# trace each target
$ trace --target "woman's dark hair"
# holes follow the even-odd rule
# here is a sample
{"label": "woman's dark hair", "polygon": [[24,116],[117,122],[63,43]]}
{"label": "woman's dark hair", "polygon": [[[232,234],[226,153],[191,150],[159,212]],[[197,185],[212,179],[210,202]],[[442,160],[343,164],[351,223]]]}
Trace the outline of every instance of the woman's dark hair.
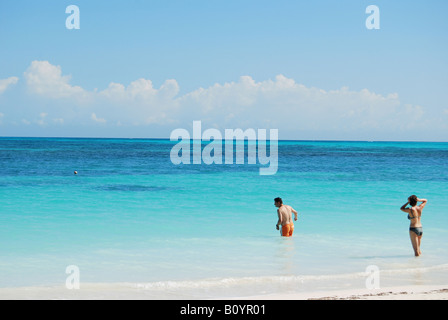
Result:
{"label": "woman's dark hair", "polygon": [[283,203],[281,198],[279,197],[278,197],[273,200],[277,203],[283,204],[281,203]]}
{"label": "woman's dark hair", "polygon": [[415,206],[417,203],[417,196],[415,195],[413,195],[409,197],[409,202],[411,206]]}

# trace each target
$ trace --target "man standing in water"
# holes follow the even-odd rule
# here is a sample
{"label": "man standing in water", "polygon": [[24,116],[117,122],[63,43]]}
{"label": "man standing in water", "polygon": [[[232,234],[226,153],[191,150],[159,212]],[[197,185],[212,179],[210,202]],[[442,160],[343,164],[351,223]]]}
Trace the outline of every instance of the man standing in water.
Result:
{"label": "man standing in water", "polygon": [[276,229],[280,231],[279,226],[283,226],[282,227],[281,235],[285,237],[291,237],[293,233],[294,229],[294,226],[292,218],[292,214],[293,212],[295,217],[293,221],[297,221],[298,217],[298,212],[288,205],[284,205],[281,198],[279,198],[279,197],[274,199],[275,203],[275,206],[279,209],[277,210],[278,216],[278,221],[276,225]]}
{"label": "man standing in water", "polygon": [[[420,249],[423,233],[421,221],[422,211],[427,203],[427,199],[419,199],[417,196],[413,195],[408,198],[408,202],[403,205],[400,209],[404,212],[408,213],[408,218],[410,221],[410,227],[409,232],[411,240],[415,255],[417,257],[421,255],[421,249]],[[418,206],[418,202],[423,202]],[[407,208],[408,204],[412,207]]]}

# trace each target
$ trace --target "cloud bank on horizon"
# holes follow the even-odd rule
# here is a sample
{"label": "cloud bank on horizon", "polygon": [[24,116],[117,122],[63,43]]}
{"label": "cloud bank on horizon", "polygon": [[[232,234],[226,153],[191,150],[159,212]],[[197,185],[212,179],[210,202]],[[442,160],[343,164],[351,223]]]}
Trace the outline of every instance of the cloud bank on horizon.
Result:
{"label": "cloud bank on horizon", "polygon": [[170,131],[176,128],[191,128],[193,120],[200,120],[211,128],[252,128],[279,129],[280,139],[391,140],[409,140],[409,132],[423,133],[435,140],[447,131],[448,109],[443,110],[440,114],[429,114],[424,106],[402,103],[397,93],[382,95],[366,89],[354,91],[346,87],[329,91],[307,86],[280,74],[274,78],[257,82],[249,75],[242,76],[236,81],[215,84],[207,88],[199,88],[181,95],[178,82],[174,79],[168,79],[159,88],[155,88],[151,79],[140,78],[126,84],[112,82],[104,89],[87,90],[72,83],[71,75],[64,75],[62,68],[49,62],[36,60],[24,71],[23,78],[15,77],[0,80],[0,95],[13,92],[21,82],[23,86],[23,94],[33,103],[0,110],[0,126],[6,128],[29,127],[39,134],[44,129],[57,128],[55,136],[85,136],[91,129],[100,127],[107,136],[168,138]]}

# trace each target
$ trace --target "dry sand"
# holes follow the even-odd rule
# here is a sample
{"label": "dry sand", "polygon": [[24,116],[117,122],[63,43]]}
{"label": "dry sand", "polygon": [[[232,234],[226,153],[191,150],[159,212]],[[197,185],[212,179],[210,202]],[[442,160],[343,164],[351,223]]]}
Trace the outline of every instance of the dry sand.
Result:
{"label": "dry sand", "polygon": [[237,298],[235,299],[248,300],[448,300],[448,285],[443,286],[419,286],[399,287],[376,289],[371,290],[365,289],[356,290],[336,291],[315,292],[309,293],[285,294],[278,294]]}
{"label": "dry sand", "polygon": [[[441,286],[419,286],[399,287],[376,289],[371,290],[365,289],[361,289],[337,291],[274,294],[229,298],[227,297],[219,300],[448,300],[448,285]],[[34,287],[12,288],[0,288],[0,300],[26,300],[30,299],[37,300],[58,300],[62,299],[75,300],[143,300],[158,300],[154,295],[148,295],[148,293],[129,284],[87,284],[78,290],[68,290],[64,287]],[[188,296],[183,299],[191,299]],[[193,300],[197,298],[192,297]]]}

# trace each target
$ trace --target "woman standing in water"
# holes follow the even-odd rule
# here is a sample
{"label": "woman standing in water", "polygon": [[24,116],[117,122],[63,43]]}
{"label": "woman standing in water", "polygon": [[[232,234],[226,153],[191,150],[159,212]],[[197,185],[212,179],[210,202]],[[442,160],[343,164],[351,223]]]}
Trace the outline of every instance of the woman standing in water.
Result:
{"label": "woman standing in water", "polygon": [[[403,205],[400,209],[404,212],[408,213],[408,218],[410,221],[410,227],[409,232],[412,245],[416,256],[420,256],[421,254],[420,246],[423,233],[422,228],[421,219],[422,211],[428,201],[425,199],[419,199],[414,194],[408,198],[408,202]],[[417,202],[422,202],[418,207]],[[411,208],[405,208],[410,204]]]}

